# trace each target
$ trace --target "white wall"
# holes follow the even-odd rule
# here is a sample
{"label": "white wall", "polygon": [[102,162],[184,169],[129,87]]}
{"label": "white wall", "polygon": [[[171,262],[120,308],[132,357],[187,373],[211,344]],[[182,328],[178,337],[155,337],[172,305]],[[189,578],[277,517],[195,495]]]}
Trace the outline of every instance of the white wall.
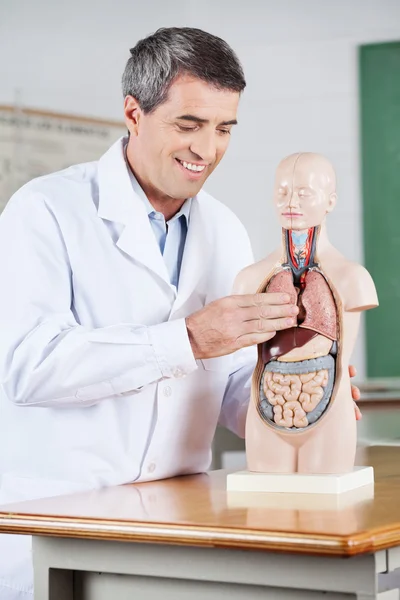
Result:
{"label": "white wall", "polygon": [[[339,205],[329,221],[331,240],[351,259],[362,262],[361,216],[358,129],[357,47],[361,43],[400,39],[400,2],[396,0],[239,0],[148,0],[141,2],[130,0],[70,0],[66,3],[53,0],[0,0],[0,103],[13,103],[17,89],[24,105],[64,112],[119,119],[122,113],[120,78],[131,47],[142,37],[161,26],[197,26],[225,38],[236,50],[244,65],[248,85],[241,103],[239,127],[235,130],[229,152],[207,184],[207,189],[230,206],[240,217],[249,231],[257,258],[261,257],[278,242],[279,230],[270,203],[274,169],[283,156],[299,150],[323,152],[335,163],[339,183]],[[353,357],[362,376],[364,370],[363,331]]]}

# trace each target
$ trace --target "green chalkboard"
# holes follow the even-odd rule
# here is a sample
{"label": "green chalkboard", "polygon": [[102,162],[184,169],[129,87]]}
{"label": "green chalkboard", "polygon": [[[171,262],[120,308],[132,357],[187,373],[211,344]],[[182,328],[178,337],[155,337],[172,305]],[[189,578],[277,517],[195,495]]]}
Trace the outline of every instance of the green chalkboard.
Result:
{"label": "green chalkboard", "polygon": [[362,179],[364,253],[366,266],[375,281],[381,307],[368,312],[366,318],[367,350],[367,373],[369,377],[400,377],[400,42],[361,46],[359,53],[360,79]]}

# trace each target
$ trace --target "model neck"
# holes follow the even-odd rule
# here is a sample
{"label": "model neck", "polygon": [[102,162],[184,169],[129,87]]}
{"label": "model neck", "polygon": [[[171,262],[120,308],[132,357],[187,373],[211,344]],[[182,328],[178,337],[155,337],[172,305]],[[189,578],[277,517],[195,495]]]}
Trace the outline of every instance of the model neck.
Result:
{"label": "model neck", "polygon": [[306,267],[317,260],[325,251],[331,247],[327,234],[325,221],[320,226],[312,227],[308,229],[300,230],[289,230],[283,229],[283,234],[282,238],[284,246],[285,253],[288,261],[293,262],[294,267],[301,268]]}

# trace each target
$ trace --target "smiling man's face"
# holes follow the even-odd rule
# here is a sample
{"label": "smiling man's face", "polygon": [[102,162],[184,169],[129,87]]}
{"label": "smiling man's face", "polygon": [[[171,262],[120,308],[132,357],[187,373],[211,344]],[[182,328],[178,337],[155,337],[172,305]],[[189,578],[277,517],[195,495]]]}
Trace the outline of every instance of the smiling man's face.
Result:
{"label": "smiling man's face", "polygon": [[224,155],[228,146],[232,127],[236,124],[239,93],[227,90],[220,90],[213,87],[199,79],[188,76],[179,76],[170,87],[167,100],[147,115],[138,106],[136,100],[128,96],[125,101],[125,109],[126,123],[131,134],[128,149],[128,158],[135,174],[148,197],[158,202],[169,199],[181,201],[196,195]]}

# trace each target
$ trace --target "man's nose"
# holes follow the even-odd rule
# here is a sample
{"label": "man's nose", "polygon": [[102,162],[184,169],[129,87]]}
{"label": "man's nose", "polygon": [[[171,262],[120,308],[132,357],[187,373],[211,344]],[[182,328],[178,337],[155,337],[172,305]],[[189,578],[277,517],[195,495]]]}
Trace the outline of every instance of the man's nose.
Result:
{"label": "man's nose", "polygon": [[210,164],[214,162],[216,154],[216,145],[215,134],[203,133],[198,132],[198,134],[191,144],[190,149],[192,153],[197,155],[204,163]]}

